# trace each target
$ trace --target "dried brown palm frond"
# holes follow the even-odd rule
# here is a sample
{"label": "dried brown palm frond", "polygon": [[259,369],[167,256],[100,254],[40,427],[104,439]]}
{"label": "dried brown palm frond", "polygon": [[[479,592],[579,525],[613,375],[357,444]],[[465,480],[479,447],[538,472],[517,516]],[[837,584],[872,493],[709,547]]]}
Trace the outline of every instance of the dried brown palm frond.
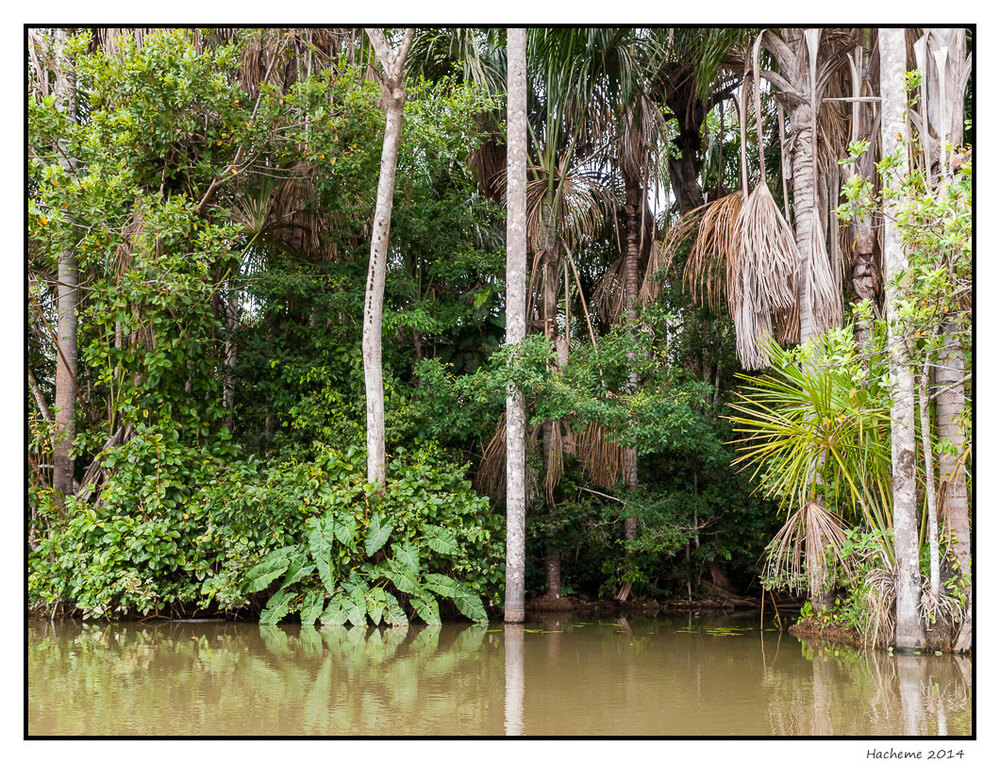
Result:
{"label": "dried brown palm frond", "polygon": [[893,643],[895,628],[895,609],[896,602],[895,573],[887,568],[877,567],[867,573],[864,580],[865,604],[865,616],[863,630],[863,637],[866,645],[873,647],[886,647]]}
{"label": "dried brown palm frond", "polygon": [[[728,293],[727,285],[730,265],[736,261],[736,246],[739,240],[739,216],[744,202],[742,193],[737,192],[723,197],[693,211],[689,216],[699,211],[697,232],[683,271],[683,283],[697,301],[721,312],[723,299]],[[675,225],[663,248],[669,251],[666,259],[671,258],[679,242],[688,235],[684,228],[688,224],[685,219]]]}
{"label": "dried brown palm frond", "polygon": [[551,249],[556,239],[564,241],[573,249],[599,229],[612,200],[609,190],[592,174],[571,171],[568,164],[571,157],[568,151],[561,160],[556,177],[550,177],[546,168],[537,166],[529,168],[530,177],[527,187],[527,210],[528,234],[534,246],[539,249]]}
{"label": "dried brown palm frond", "polygon": [[[474,487],[481,494],[490,496],[495,506],[504,499],[506,488],[506,417],[503,413],[499,420],[494,434],[486,448],[474,479]],[[526,502],[529,506],[538,496],[537,474],[529,462],[526,466],[525,482],[526,488]],[[526,431],[526,448],[538,443],[543,425],[536,425]]]}
{"label": "dried brown palm frond", "polygon": [[794,592],[801,592],[806,583],[811,594],[822,589],[832,571],[828,569],[827,552],[832,552],[835,565],[839,565],[849,575],[853,573],[855,567],[853,557],[844,551],[845,536],[843,523],[837,515],[816,502],[810,501],[791,515],[769,544],[767,548],[767,557],[762,578],[772,588],[776,586],[786,586]]}
{"label": "dried brown palm frond", "polygon": [[[827,252],[826,242],[823,234],[821,221],[817,220],[811,228],[811,236],[807,254],[809,266],[807,271],[808,275],[806,287],[815,321],[822,331],[832,327],[840,327],[842,320],[842,291],[838,286],[838,280],[834,276],[832,267]],[[819,215],[819,211],[814,211],[814,215]]]}
{"label": "dried brown palm frond", "polygon": [[547,447],[545,451],[545,473],[543,483],[543,487],[547,504],[551,506],[555,504],[555,491],[561,481],[564,471],[564,443],[561,422],[555,421],[546,424],[549,433]]}
{"label": "dried brown palm frond", "polygon": [[736,225],[737,239],[727,264],[728,305],[735,324],[738,355],[745,368],[762,369],[770,360],[764,340],[774,334],[774,314],[793,310],[797,301],[797,281],[799,257],[792,231],[764,183],[759,183],[742,204]]}
{"label": "dried brown palm frond", "polygon": [[591,422],[583,433],[577,434],[576,454],[583,468],[583,473],[591,482],[604,488],[610,488],[623,479],[625,458],[627,449],[616,442],[611,436],[607,428],[597,423]]}
{"label": "dried brown palm frond", "polygon": [[475,476],[475,487],[478,492],[496,498],[503,494],[506,463],[506,416],[502,413],[493,436],[485,448],[483,456]]}

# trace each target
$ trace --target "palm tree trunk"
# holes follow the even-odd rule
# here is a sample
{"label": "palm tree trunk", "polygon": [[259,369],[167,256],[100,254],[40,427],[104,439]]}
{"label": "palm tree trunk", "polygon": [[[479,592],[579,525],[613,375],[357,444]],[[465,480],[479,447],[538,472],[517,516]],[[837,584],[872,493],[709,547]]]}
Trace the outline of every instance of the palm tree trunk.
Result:
{"label": "palm tree trunk", "polygon": [[[945,533],[949,538],[953,555],[970,588],[965,619],[953,645],[956,650],[971,649],[972,608],[970,516],[963,457],[966,445],[961,419],[965,404],[965,360],[954,317],[948,317],[942,326],[943,344],[936,373],[938,439],[951,447],[940,456],[940,485]],[[927,99],[922,108],[930,128],[925,136],[930,164],[937,162],[936,171],[928,180],[941,189],[950,175],[950,159],[946,146],[958,146],[962,143],[964,123],[964,91],[970,63],[966,55],[965,30],[960,28],[931,28],[926,30],[930,56],[935,74],[926,78]]]}
{"label": "palm tree trunk", "polygon": [[[526,272],[527,132],[526,29],[512,28],[507,31],[507,131],[507,221],[506,240],[507,252],[506,275],[506,343],[512,348],[518,346],[525,338]],[[507,473],[506,480],[506,525],[505,621],[518,624],[524,620],[525,532],[526,485],[525,480],[525,407],[523,395],[511,386],[508,390],[506,406]]]}
{"label": "palm tree trunk", "polygon": [[[637,317],[636,305],[639,289],[640,232],[641,184],[638,177],[630,173],[625,173],[626,195],[625,213],[626,217],[626,241],[627,247],[624,268],[626,317],[629,322],[635,321]],[[637,453],[636,447],[628,447],[625,454],[625,474],[629,491],[635,490],[638,486]],[[635,358],[631,353],[629,357],[630,365],[626,391],[631,395],[638,387],[638,375],[635,369]],[[634,515],[626,519],[625,531],[626,539],[635,539],[637,535],[637,521]]]}
{"label": "palm tree trunk", "polygon": [[957,650],[971,649],[972,612],[971,607],[971,538],[969,505],[963,456],[966,441],[961,422],[965,404],[965,375],[964,356],[953,321],[943,323],[943,347],[935,377],[937,402],[937,423],[939,440],[949,445],[950,449],[940,454],[940,489],[944,532],[950,543],[952,553],[963,576],[968,582],[970,597],[965,620],[953,646]]}
{"label": "palm tree trunk", "polygon": [[815,147],[813,139],[814,116],[811,104],[799,104],[790,111],[792,180],[793,201],[795,213],[794,229],[796,244],[799,253],[798,302],[800,325],[800,343],[814,338],[823,332],[815,316],[815,301],[812,294],[812,264],[811,249],[814,239],[814,228],[820,221],[815,213],[817,204],[816,191],[817,183],[814,158]]}
{"label": "palm tree trunk", "polygon": [[399,50],[392,54],[382,31],[375,29],[366,29],[383,69],[383,102],[386,112],[386,123],[376,200],[365,301],[363,324],[362,349],[366,395],[367,478],[370,483],[384,485],[386,474],[384,396],[382,360],[382,318],[387,256],[394,187],[406,94],[403,77],[403,65],[414,34],[413,28],[407,29]]}
{"label": "palm tree trunk", "polygon": [[[906,648],[921,648],[925,640],[920,614],[921,588],[916,496],[913,370],[908,360],[901,323],[900,304],[904,296],[895,280],[906,267],[908,262],[899,231],[892,221],[896,219],[898,203],[890,194],[901,186],[904,167],[898,166],[886,174],[886,219],[884,231],[884,252],[891,391],[891,448],[893,479],[893,515],[896,567],[896,646]],[[906,132],[906,95],[903,89],[906,54],[904,29],[881,28],[878,33],[881,58],[882,143],[884,157],[898,152],[905,157],[906,147],[901,138]]]}

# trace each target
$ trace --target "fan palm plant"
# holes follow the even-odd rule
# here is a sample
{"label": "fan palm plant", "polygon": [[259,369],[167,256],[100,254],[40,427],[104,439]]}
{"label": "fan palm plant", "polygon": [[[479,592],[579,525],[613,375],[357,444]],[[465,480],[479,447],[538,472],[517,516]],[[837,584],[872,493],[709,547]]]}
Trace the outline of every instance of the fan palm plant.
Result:
{"label": "fan palm plant", "polygon": [[[776,360],[769,373],[756,377],[742,377],[746,384],[727,418],[734,423],[739,454],[734,463],[752,471],[764,493],[779,500],[789,511],[790,519],[771,547],[770,570],[781,566],[778,561],[804,553],[811,597],[819,597],[825,579],[824,558],[815,551],[843,539],[834,529],[844,520],[859,522],[879,534],[887,561],[893,561],[893,548],[887,532],[892,529],[892,480],[887,390],[879,382],[883,368],[865,368],[866,361],[857,350],[849,329],[826,334],[802,349],[784,350],[773,340],[768,351]],[[790,539],[801,537],[805,543],[804,551]],[[820,532],[822,539],[809,536],[810,530]]]}

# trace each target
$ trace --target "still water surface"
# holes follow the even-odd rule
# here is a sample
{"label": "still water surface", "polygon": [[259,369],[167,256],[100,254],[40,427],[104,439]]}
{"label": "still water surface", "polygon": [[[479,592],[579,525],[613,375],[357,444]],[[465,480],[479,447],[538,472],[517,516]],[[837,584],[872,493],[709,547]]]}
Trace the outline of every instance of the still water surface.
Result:
{"label": "still water surface", "polygon": [[775,631],[760,632],[757,622],[724,616],[684,617],[585,620],[567,615],[516,627],[493,624],[389,629],[266,627],[241,622],[94,625],[33,623],[28,630],[28,729],[32,735],[652,735],[679,736],[754,735],[971,735],[971,665],[968,658],[951,656],[897,656],[803,642]]}

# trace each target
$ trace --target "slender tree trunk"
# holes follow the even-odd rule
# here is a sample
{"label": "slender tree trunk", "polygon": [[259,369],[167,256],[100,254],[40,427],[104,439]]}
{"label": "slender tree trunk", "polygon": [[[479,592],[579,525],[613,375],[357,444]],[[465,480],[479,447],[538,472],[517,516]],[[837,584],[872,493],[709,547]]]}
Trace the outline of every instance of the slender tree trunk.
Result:
{"label": "slender tree trunk", "polygon": [[[624,175],[626,198],[625,210],[626,224],[626,251],[624,269],[626,320],[632,323],[637,317],[636,305],[639,289],[640,228],[641,192],[641,184],[636,174],[625,171]],[[634,491],[638,485],[637,448],[627,447],[624,453],[624,470],[628,491]],[[629,353],[630,368],[626,388],[628,394],[634,393],[638,386],[638,376],[635,366],[634,354]],[[637,516],[629,515],[625,521],[625,540],[635,540],[637,536]],[[631,582],[627,582],[619,591],[615,598],[624,602],[630,594]]]}
{"label": "slender tree trunk", "polygon": [[[899,230],[893,221],[897,218],[898,202],[892,198],[892,192],[900,190],[905,163],[885,175],[886,217],[884,236],[884,252],[891,391],[891,447],[893,478],[893,515],[896,567],[896,645],[905,648],[918,648],[924,645],[925,637],[920,615],[921,588],[916,497],[914,405],[913,372],[908,359],[900,317],[900,304],[903,298],[896,280],[908,265]],[[904,29],[880,28],[879,45],[881,60],[882,143],[884,157],[900,151],[905,158],[907,148],[901,139],[906,133],[906,95],[903,89],[906,54]]]}
{"label": "slender tree trunk", "polygon": [[922,448],[924,455],[927,515],[927,536],[929,547],[929,589],[932,601],[936,603],[940,594],[940,573],[938,515],[938,506],[933,452],[931,448],[931,429],[929,407],[928,378],[930,374],[930,353],[926,356],[919,384],[919,407],[921,427]]}
{"label": "slender tree trunk", "polygon": [[[76,432],[76,406],[78,394],[77,333],[77,310],[79,301],[78,280],[78,265],[75,251],[68,248],[59,252],[57,266],[57,347],[54,412],[53,445],[53,486],[58,498],[74,493],[74,458],[71,451]],[[69,35],[59,28],[55,33],[56,54],[57,60],[54,92],[58,105],[74,120],[76,110],[75,78],[72,71],[72,65],[64,54]]]}
{"label": "slender tree trunk", "polygon": [[376,200],[364,310],[362,348],[366,396],[367,477],[369,482],[384,485],[386,473],[384,396],[382,360],[382,320],[386,267],[395,178],[406,94],[403,77],[403,65],[414,34],[414,29],[408,29],[399,50],[392,54],[383,33],[376,29],[366,29],[383,69],[383,105],[386,111],[386,123]]}
{"label": "slender tree trunk", "polygon": [[946,321],[943,326],[943,347],[935,374],[938,436],[939,440],[949,445],[950,450],[942,453],[939,458],[940,486],[944,532],[959,570],[968,581],[969,593],[966,616],[953,646],[957,650],[971,650],[972,611],[971,606],[971,576],[972,558],[970,517],[964,460],[961,455],[965,451],[966,439],[961,422],[965,404],[965,375],[964,356],[953,321]]}
{"label": "slender tree trunk", "polygon": [[[940,476],[944,530],[961,573],[968,579],[970,589],[965,619],[953,645],[956,650],[970,650],[972,624],[970,512],[962,454],[966,447],[966,437],[960,422],[965,403],[965,360],[954,316],[948,316],[942,327],[943,345],[936,376],[938,438],[949,445],[950,451],[940,455]],[[966,55],[965,30],[960,28],[928,28],[927,33],[927,51],[930,57],[926,87],[927,98],[922,108],[930,128],[924,138],[932,171],[929,181],[941,190],[951,175],[951,160],[947,147],[962,144],[964,124],[964,93],[970,62]]]}
{"label": "slender tree trunk", "polygon": [[[507,32],[507,132],[507,219],[506,240],[507,252],[506,275],[506,343],[516,349],[525,338],[526,250],[527,131],[526,30],[522,28],[510,28]],[[506,407],[506,441],[507,445],[505,621],[518,624],[524,620],[525,530],[526,487],[525,482],[525,408],[523,395],[511,386],[508,391]],[[521,734],[519,726],[514,734]]]}
{"label": "slender tree trunk", "polygon": [[817,178],[815,173],[813,132],[814,126],[814,115],[810,104],[802,104],[793,108],[789,115],[791,130],[792,191],[795,214],[794,229],[796,244],[800,256],[798,278],[798,302],[800,326],[800,343],[814,338],[823,332],[824,328],[820,326],[815,315],[815,302],[812,292],[812,264],[811,249],[814,238],[814,227],[820,223],[815,211],[818,201],[816,197]]}

